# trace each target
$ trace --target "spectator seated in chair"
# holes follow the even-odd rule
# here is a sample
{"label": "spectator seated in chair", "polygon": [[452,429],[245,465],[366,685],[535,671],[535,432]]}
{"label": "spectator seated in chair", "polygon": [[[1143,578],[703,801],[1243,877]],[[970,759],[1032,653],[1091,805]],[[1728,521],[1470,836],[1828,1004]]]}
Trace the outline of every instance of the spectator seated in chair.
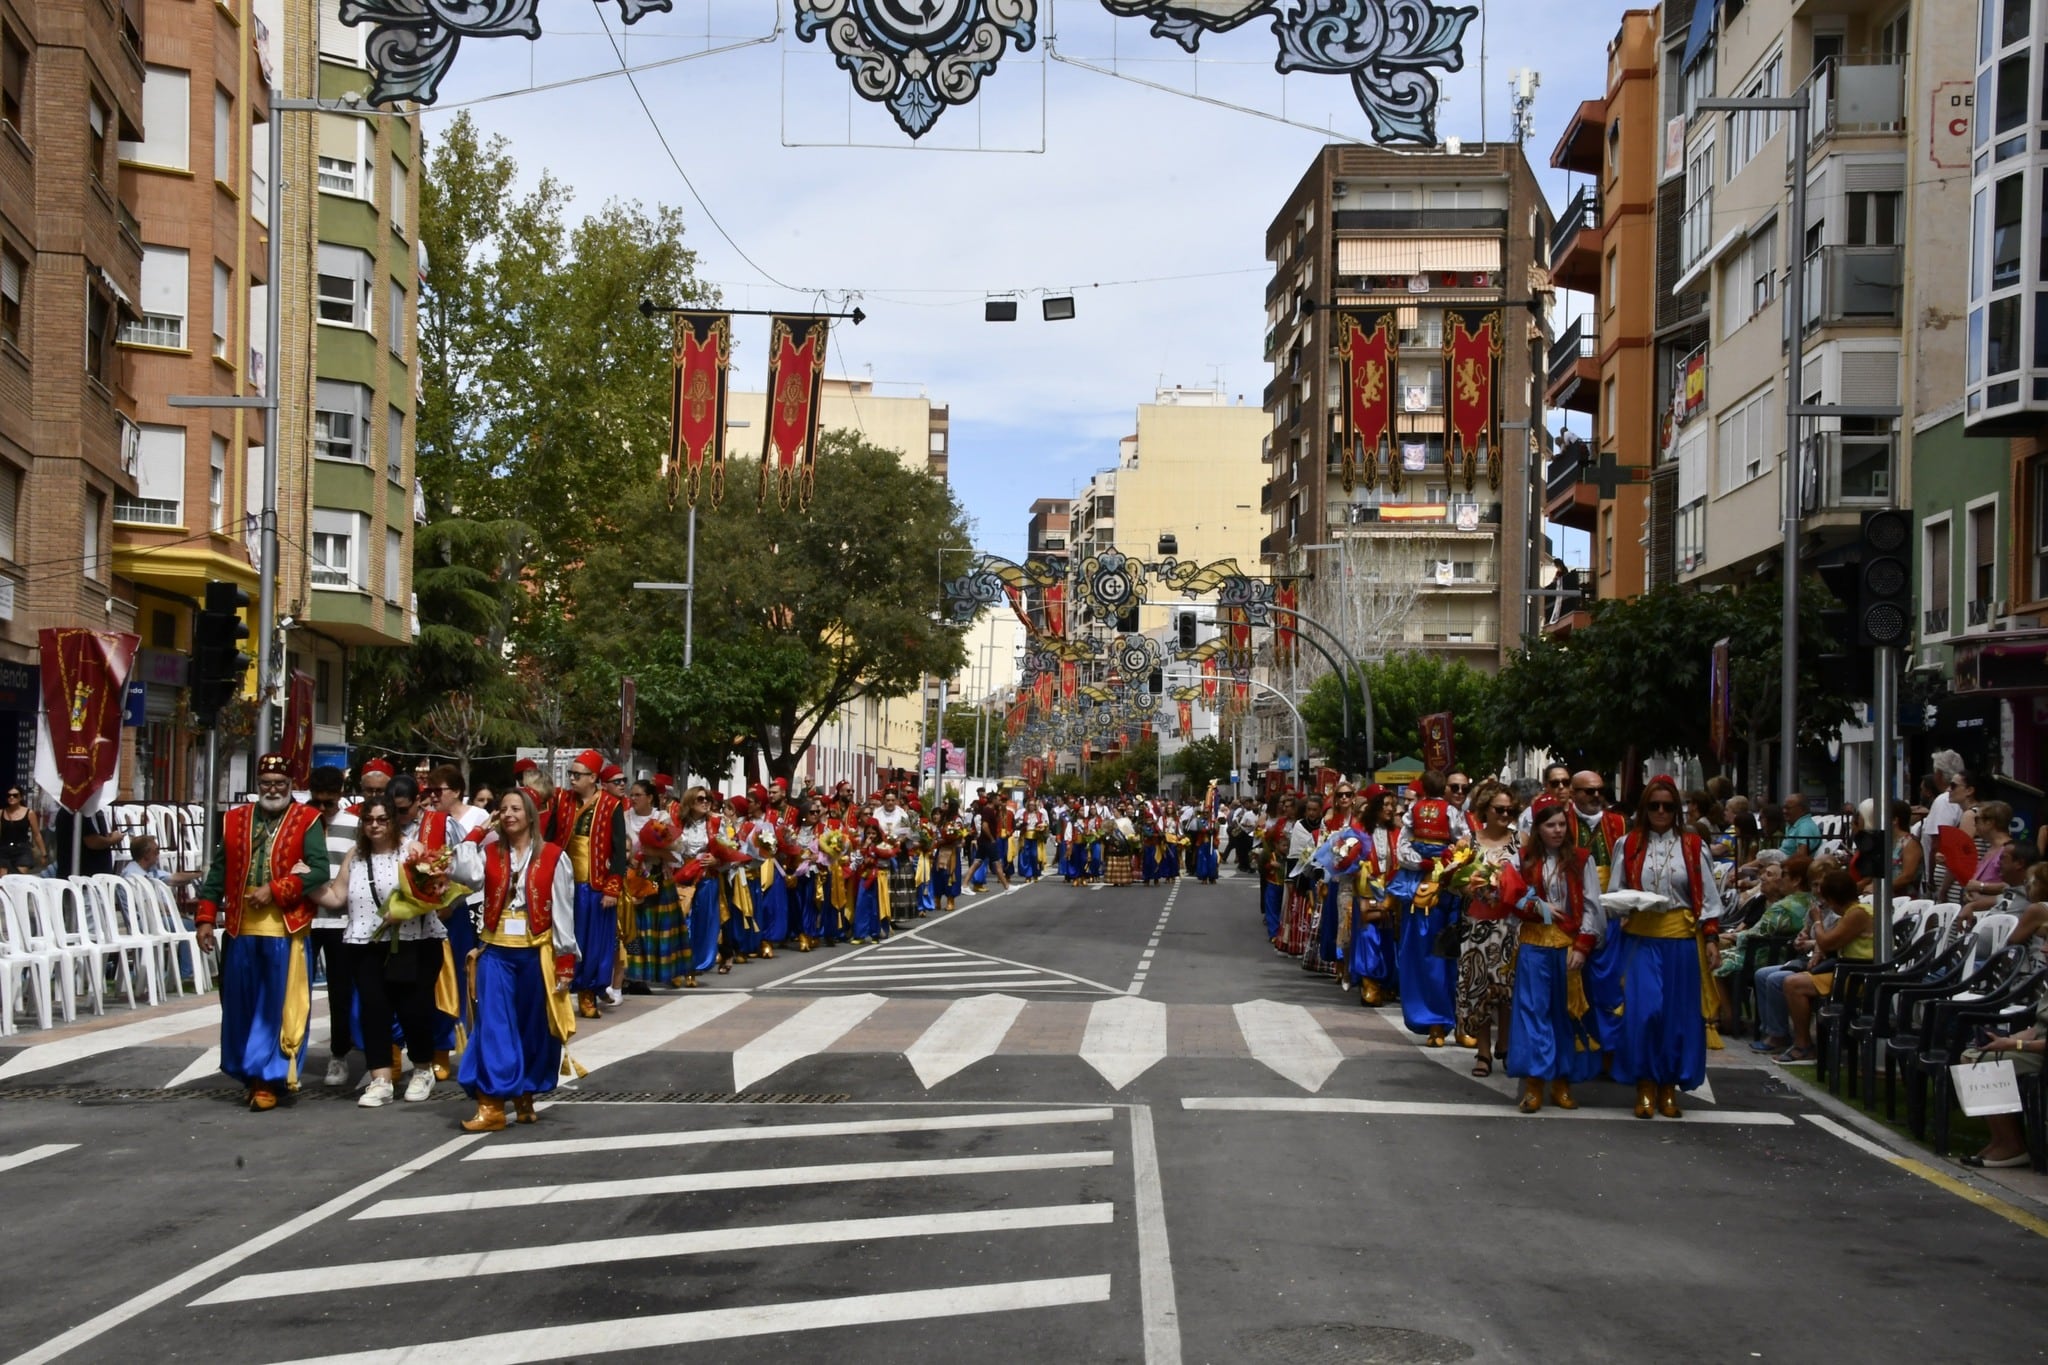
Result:
{"label": "spectator seated in chair", "polygon": [[1810,1027],[1816,1002],[1830,992],[1835,962],[1869,962],[1874,954],[1874,919],[1869,907],[1859,901],[1855,877],[1837,866],[1820,878],[1815,887],[1821,922],[1813,936],[1813,952],[1805,969],[1786,976],[1781,985],[1792,1031],[1792,1046],[1777,1059],[1782,1063],[1809,1062],[1816,1058]]}
{"label": "spectator seated in chair", "polygon": [[[2042,1072],[2044,1053],[2048,1053],[2048,989],[2037,998],[2033,1025],[2016,1034],[1989,1038],[1980,1046],[1966,1050],[1961,1057],[1965,1064],[2002,1060],[2011,1061],[2018,1076],[2037,1076]],[[1976,1153],[1963,1155],[1959,1159],[1964,1166],[1988,1168],[2014,1168],[2027,1165],[2030,1159],[2021,1116],[2015,1113],[1986,1115],[1990,1136],[1986,1146]],[[2043,909],[2038,904],[2029,910]]]}
{"label": "spectator seated in chair", "polygon": [[1719,960],[1714,972],[1720,1003],[1720,1029],[1727,1034],[1740,1033],[1740,976],[1755,944],[1759,949],[1770,940],[1796,937],[1810,913],[1811,901],[1808,884],[1811,861],[1803,855],[1787,858],[1774,849],[1763,852],[1756,894],[1741,905],[1741,917],[1746,923],[1731,936],[1725,929],[1721,937]]}

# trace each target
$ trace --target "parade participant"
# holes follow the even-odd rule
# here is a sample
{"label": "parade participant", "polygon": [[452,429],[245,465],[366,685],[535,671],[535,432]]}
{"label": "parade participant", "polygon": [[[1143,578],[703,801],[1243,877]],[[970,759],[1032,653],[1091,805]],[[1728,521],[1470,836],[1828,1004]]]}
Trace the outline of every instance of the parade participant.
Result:
{"label": "parade participant", "polygon": [[1277,951],[1285,952],[1282,941],[1287,896],[1289,831],[1295,822],[1297,811],[1292,797],[1282,797],[1273,819],[1265,824],[1259,834],[1259,865],[1261,877],[1261,906],[1267,938]]}
{"label": "parade participant", "polygon": [[[422,851],[446,848],[463,834],[449,817],[436,808],[430,798],[423,799],[417,779],[411,773],[401,773],[390,779],[383,792],[393,805],[397,836],[402,847],[418,846]],[[435,992],[439,1010],[428,1017],[433,1031],[434,1066],[440,1080],[453,1076],[453,1054],[463,1045],[462,1009],[453,977],[453,955],[443,946],[444,968],[450,979]],[[395,1072],[403,1067],[402,1050],[410,1045],[405,1017],[396,1017],[390,1063]]]}
{"label": "parade participant", "polygon": [[1428,1046],[1441,1048],[1456,1020],[1456,957],[1437,955],[1436,944],[1455,924],[1459,907],[1455,896],[1444,894],[1434,880],[1456,842],[1467,835],[1461,814],[1447,798],[1447,781],[1444,773],[1431,768],[1420,776],[1421,795],[1406,813],[1398,857],[1402,871],[1389,886],[1389,893],[1403,910],[1398,948],[1400,991],[1404,1022],[1409,1031],[1426,1035]]}
{"label": "parade participant", "polygon": [[968,837],[968,828],[961,819],[956,802],[949,800],[940,808],[932,857],[932,893],[936,910],[949,911],[955,908],[961,890],[963,870],[963,845]]}
{"label": "parade participant", "polygon": [[1153,886],[1162,876],[1164,828],[1159,811],[1154,802],[1144,801],[1137,807],[1135,821],[1139,836],[1140,877],[1144,885]]}
{"label": "parade participant", "polygon": [[1043,846],[1048,826],[1048,818],[1042,802],[1034,795],[1028,798],[1018,828],[1017,870],[1021,879],[1027,882],[1036,882],[1041,874]]}
{"label": "parade participant", "polygon": [[[467,896],[445,918],[454,1010],[440,1021],[436,1069],[437,1079],[450,1080],[449,1054],[466,1035],[472,990],[471,954],[481,941],[481,893]],[[429,775],[430,786],[422,791],[422,798],[436,803],[447,824],[443,842],[464,838],[489,821],[489,809],[466,801],[461,773],[455,766],[446,764],[435,767]]]}
{"label": "parade participant", "polygon": [[790,819],[783,826],[783,855],[792,893],[792,915],[798,927],[798,951],[808,953],[825,937],[825,907],[821,882],[825,874],[825,863],[820,844],[820,835],[814,798],[807,794],[803,799],[792,803]]}
{"label": "parade participant", "polygon": [[841,791],[820,827],[818,838],[820,859],[819,892],[823,938],[828,945],[836,946],[850,935],[858,888],[857,879],[849,873],[848,859],[854,845],[857,828],[850,816],[850,792]]}
{"label": "parade participant", "polygon": [[[1593,771],[1580,771],[1569,776],[1569,794],[1574,817],[1570,826],[1574,843],[1587,853],[1603,892],[1611,885],[1613,860],[1627,831],[1627,820],[1618,812],[1606,809],[1604,779]],[[1585,987],[1594,1007],[1604,1051],[1603,1066],[1610,1065],[1623,1044],[1619,1011],[1622,1007],[1621,961],[1623,944],[1620,935],[1605,934],[1585,972]]]}
{"label": "parade participant", "polygon": [[[343,941],[349,918],[345,907],[316,902],[309,942],[323,967],[330,1016],[329,1059],[322,1081],[328,1087],[344,1086],[349,1078],[348,1055],[357,1046],[355,1022],[355,995],[352,976],[353,963]],[[354,810],[341,810],[343,771],[336,766],[315,767],[309,778],[309,802],[321,821],[330,869],[337,868],[356,844],[357,816]]]}
{"label": "parade participant", "polygon": [[462,1056],[457,1078],[476,1103],[478,1112],[460,1125],[468,1132],[502,1131],[507,1125],[506,1106],[510,1102],[521,1125],[536,1122],[533,1095],[553,1092],[563,1066],[563,1048],[577,1026],[567,998],[579,952],[571,918],[576,889],[571,862],[563,848],[538,838],[539,808],[531,789],[522,786],[501,797],[496,818],[455,848],[453,877],[483,887],[484,928],[475,971],[475,1031]]}
{"label": "parade participant", "polygon": [[657,805],[655,784],[644,779],[630,784],[625,824],[632,855],[627,878],[635,922],[635,936],[623,955],[626,993],[645,994],[658,986],[682,986],[686,932],[676,884],[678,824],[669,812]]}
{"label": "parade participant", "polygon": [[1290,956],[1305,958],[1304,970],[1315,970],[1319,950],[1315,935],[1316,908],[1321,899],[1320,874],[1310,861],[1317,846],[1321,814],[1320,797],[1311,793],[1294,804],[1295,817],[1288,822],[1286,852],[1288,885],[1280,939],[1280,950]]}
{"label": "parade participant", "polygon": [[1386,889],[1398,868],[1402,832],[1393,794],[1376,783],[1355,799],[1354,808],[1362,812],[1353,818],[1360,844],[1351,871],[1351,931],[1349,975],[1358,985],[1363,1006],[1378,1007],[1397,991],[1399,982],[1398,959],[1400,916]]}
{"label": "parade participant", "polygon": [[1600,1045],[1580,974],[1601,930],[1600,885],[1590,855],[1571,841],[1570,804],[1547,794],[1534,803],[1531,834],[1518,859],[1502,867],[1498,898],[1518,924],[1511,1024],[1506,1052],[1506,1072],[1523,1080],[1520,1111],[1535,1114],[1544,1102],[1544,1081],[1550,1082],[1550,1101],[1561,1109],[1577,1108],[1570,1084],[1598,1074]]}
{"label": "parade participant", "polygon": [[872,818],[863,826],[861,843],[850,861],[858,883],[852,942],[857,945],[878,942],[887,932],[891,917],[889,872],[899,851],[879,821]]}
{"label": "parade participant", "polygon": [[757,787],[760,804],[753,819],[741,829],[742,845],[755,859],[752,869],[754,884],[749,888],[754,898],[755,914],[760,933],[759,957],[773,959],[775,947],[792,936],[791,900],[787,877],[779,858],[779,824],[765,788]]}
{"label": "parade participant", "polygon": [[1684,798],[1673,778],[1657,775],[1647,782],[1632,831],[1622,840],[1610,885],[1616,891],[1636,891],[1663,898],[1670,909],[1616,907],[1620,914],[1621,974],[1624,990],[1618,1048],[1610,1066],[1614,1080],[1636,1084],[1635,1116],[1680,1118],[1677,1090],[1698,1088],[1706,1079],[1706,1052],[1721,1041],[1709,1031],[1718,1003],[1708,971],[1716,953],[1722,903],[1708,846],[1700,836],[1680,827]]}
{"label": "parade participant", "polygon": [[[1188,837],[1190,872],[1198,882],[1213,885],[1217,883],[1219,874],[1216,826],[1210,812],[1212,807],[1206,800],[1203,806],[1195,810],[1183,828]],[[1210,788],[1210,797],[1214,795],[1214,783]]]}
{"label": "parade participant", "polygon": [[1476,830],[1478,823],[1469,807],[1469,801],[1472,788],[1472,779],[1464,771],[1453,769],[1445,775],[1445,797],[1452,811],[1452,827],[1461,837]]}
{"label": "parade participant", "polygon": [[1457,966],[1457,1011],[1459,1032],[1475,1039],[1476,1054],[1471,1074],[1482,1078],[1491,1074],[1496,1046],[1504,1051],[1509,1034],[1516,949],[1515,925],[1499,898],[1498,871],[1519,852],[1516,803],[1510,790],[1494,780],[1481,782],[1473,796],[1472,813],[1482,821],[1473,841],[1477,861],[1465,884],[1464,908],[1465,926]]}
{"label": "parade participant", "polygon": [[675,851],[677,865],[674,877],[687,910],[680,985],[684,988],[698,988],[698,975],[719,966],[722,913],[721,866],[716,852],[720,824],[712,809],[709,791],[699,785],[687,789],[680,802],[681,820]]}
{"label": "parade participant", "polygon": [[258,760],[258,802],[232,808],[222,815],[221,833],[197,897],[197,944],[202,953],[214,950],[216,920],[227,936],[221,952],[221,1069],[246,1086],[248,1107],[259,1112],[275,1108],[280,1089],[295,1090],[311,1009],[307,939],[314,911],[305,898],[329,880],[326,844],[314,809],[292,802],[288,763],[282,754],[270,753]]}
{"label": "parade participant", "polygon": [[561,845],[574,875],[573,932],[579,949],[574,983],[578,1013],[585,1019],[598,1018],[598,992],[609,990],[619,946],[619,908],[630,850],[625,831],[623,801],[600,788],[600,775],[607,765],[596,750],[584,750],[568,767],[571,807],[566,820],[557,821],[567,831]]}
{"label": "parade participant", "polygon": [[365,763],[359,772],[357,785],[360,799],[384,793],[395,774],[395,768],[390,762],[382,758],[374,758]]}
{"label": "parade participant", "polygon": [[[1348,976],[1348,955],[1339,952],[1341,933],[1340,921],[1348,909],[1340,890],[1340,877],[1326,877],[1319,891],[1321,898],[1320,912],[1317,920],[1316,969],[1335,975]],[[1349,781],[1340,781],[1332,787],[1328,806],[1315,832],[1319,847],[1331,845],[1351,827],[1351,809],[1356,789]]]}
{"label": "parade participant", "polygon": [[728,974],[732,965],[750,961],[762,953],[762,939],[753,892],[753,868],[759,856],[751,834],[755,807],[750,799],[736,794],[725,803],[727,815],[721,846],[734,855],[723,859],[722,876],[725,901],[723,920],[723,948],[719,974]]}

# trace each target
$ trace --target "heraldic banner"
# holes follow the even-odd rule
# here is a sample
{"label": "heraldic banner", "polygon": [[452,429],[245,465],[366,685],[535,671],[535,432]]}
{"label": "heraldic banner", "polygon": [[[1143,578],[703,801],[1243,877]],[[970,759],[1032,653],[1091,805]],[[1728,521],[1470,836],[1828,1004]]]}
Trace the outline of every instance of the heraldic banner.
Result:
{"label": "heraldic banner", "polygon": [[1476,484],[1478,450],[1482,444],[1487,448],[1490,486],[1499,487],[1501,474],[1498,444],[1498,361],[1501,351],[1501,315],[1496,311],[1449,308],[1445,310],[1444,353],[1446,372],[1446,433],[1445,462],[1447,474],[1461,459],[1468,491]]}
{"label": "heraldic banner", "polygon": [[1341,453],[1341,472],[1344,491],[1351,491],[1359,474],[1368,490],[1376,486],[1379,452],[1392,436],[1397,358],[1396,315],[1393,309],[1337,311],[1334,344],[1342,368],[1345,398],[1343,405],[1344,436]]}
{"label": "heraldic banner", "polygon": [[719,505],[723,491],[728,384],[731,347],[731,325],[728,313],[675,313],[671,407],[671,445],[661,471],[668,504],[673,509],[681,491],[695,507],[703,481],[708,473],[712,507]]}
{"label": "heraldic banner", "polygon": [[311,674],[295,669],[290,674],[287,687],[280,751],[286,762],[288,775],[295,789],[305,789],[309,783],[313,757],[313,717],[315,694],[315,680]]}
{"label": "heraldic banner", "polygon": [[1419,725],[1424,765],[1447,774],[1455,768],[1455,728],[1453,715],[1447,712],[1422,716]]}
{"label": "heraldic banner", "polygon": [[42,710],[37,762],[37,782],[68,811],[89,816],[108,802],[118,767],[121,724],[128,678],[139,647],[138,635],[76,628],[47,628],[39,631]]}
{"label": "heraldic banner", "polygon": [[777,315],[771,320],[767,428],[761,472],[760,501],[765,506],[771,466],[774,470],[780,507],[788,508],[793,492],[800,510],[808,506],[814,481],[822,382],[829,326],[823,317]]}

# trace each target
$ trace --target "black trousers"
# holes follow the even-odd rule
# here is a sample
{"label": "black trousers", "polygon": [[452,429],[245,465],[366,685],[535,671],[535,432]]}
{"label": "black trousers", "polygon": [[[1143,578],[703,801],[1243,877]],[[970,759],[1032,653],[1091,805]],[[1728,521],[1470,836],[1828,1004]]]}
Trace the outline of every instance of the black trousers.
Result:
{"label": "black trousers", "polygon": [[359,1043],[355,1037],[354,1006],[356,991],[354,981],[356,951],[343,942],[344,930],[340,928],[316,928],[311,931],[312,944],[324,964],[331,1020],[330,1049],[333,1056],[345,1058]]}
{"label": "black trousers", "polygon": [[1251,871],[1250,858],[1252,847],[1252,839],[1249,833],[1242,831],[1234,831],[1230,837],[1229,850],[1235,861],[1239,871]]}
{"label": "black trousers", "polygon": [[407,1055],[416,1066],[431,1065],[435,1051],[434,986],[443,961],[441,941],[424,939],[390,944],[350,945],[363,1046],[368,1066],[373,1069],[388,1065],[393,1043],[393,1020],[403,1027]]}

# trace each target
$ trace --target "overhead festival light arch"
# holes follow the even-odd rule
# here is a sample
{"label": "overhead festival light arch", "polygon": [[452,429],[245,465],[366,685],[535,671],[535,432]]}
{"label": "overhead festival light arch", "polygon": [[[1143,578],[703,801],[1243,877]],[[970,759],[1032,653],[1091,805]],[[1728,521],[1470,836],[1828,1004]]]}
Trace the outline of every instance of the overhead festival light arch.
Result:
{"label": "overhead festival light arch", "polygon": [[[1268,22],[1276,40],[1275,70],[1347,78],[1377,142],[1434,145],[1441,74],[1462,69],[1464,32],[1479,12],[1477,5],[1441,6],[1426,0],[1100,0],[1113,16],[1151,20],[1151,33],[1193,53],[1204,36]],[[1040,0],[792,0],[796,37],[827,46],[861,98],[884,106],[909,138],[921,138],[948,108],[971,104],[1008,51],[1030,51],[1039,41]],[[373,78],[370,102],[431,105],[465,38],[540,38],[539,0],[341,0],[341,21],[368,28],[365,57]],[[617,0],[624,24],[671,9],[673,0]]]}

